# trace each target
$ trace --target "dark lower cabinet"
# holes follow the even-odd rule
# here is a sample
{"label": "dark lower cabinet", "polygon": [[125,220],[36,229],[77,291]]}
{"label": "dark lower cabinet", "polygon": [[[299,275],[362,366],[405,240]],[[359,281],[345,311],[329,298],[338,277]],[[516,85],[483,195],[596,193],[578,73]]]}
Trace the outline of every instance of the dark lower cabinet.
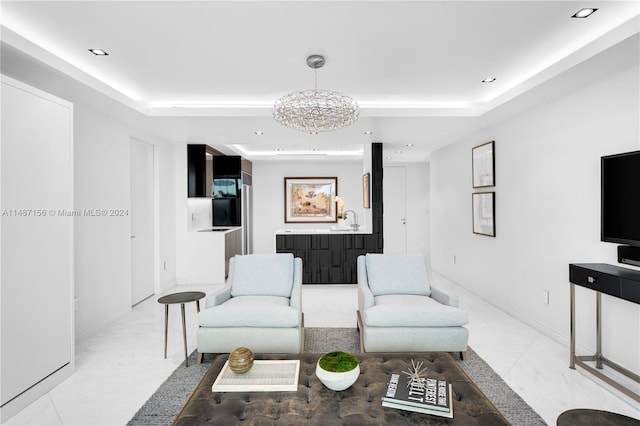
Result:
{"label": "dark lower cabinet", "polygon": [[284,235],[276,235],[276,252],[281,253],[292,253],[296,257],[300,257],[303,262],[303,284],[345,284],[357,282],[356,260],[358,256],[368,253],[382,253],[382,237],[374,234],[306,234]]}

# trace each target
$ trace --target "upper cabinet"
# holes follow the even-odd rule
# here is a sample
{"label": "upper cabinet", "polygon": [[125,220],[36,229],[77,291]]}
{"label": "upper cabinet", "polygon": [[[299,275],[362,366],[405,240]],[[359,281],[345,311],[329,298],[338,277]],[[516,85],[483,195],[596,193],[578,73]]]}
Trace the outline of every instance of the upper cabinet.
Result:
{"label": "upper cabinet", "polygon": [[214,158],[213,164],[213,178],[240,178],[242,170],[241,167],[241,156],[221,156]]}
{"label": "upper cabinet", "polygon": [[212,198],[213,166],[214,157],[222,156],[222,153],[204,144],[189,144],[187,147],[188,171],[188,197],[205,197]]}

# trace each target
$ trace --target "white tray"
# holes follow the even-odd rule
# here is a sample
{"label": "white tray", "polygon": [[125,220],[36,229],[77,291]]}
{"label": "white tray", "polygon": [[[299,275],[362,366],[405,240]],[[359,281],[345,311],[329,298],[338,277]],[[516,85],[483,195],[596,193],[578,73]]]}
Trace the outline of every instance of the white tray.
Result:
{"label": "white tray", "polygon": [[297,391],[300,366],[300,360],[255,360],[253,366],[248,372],[241,374],[235,373],[229,367],[227,360],[215,381],[212,387],[212,392],[242,392]]}

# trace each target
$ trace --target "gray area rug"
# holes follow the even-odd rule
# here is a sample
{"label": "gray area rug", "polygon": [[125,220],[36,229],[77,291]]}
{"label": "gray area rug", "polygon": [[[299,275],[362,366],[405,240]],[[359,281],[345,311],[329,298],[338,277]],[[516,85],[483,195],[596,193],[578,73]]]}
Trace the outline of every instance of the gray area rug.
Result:
{"label": "gray area rug", "polygon": [[[213,359],[212,355],[206,355],[202,364],[197,364],[195,351],[189,358],[189,367],[185,368],[184,363],[176,369],[140,409],[129,422],[129,426],[162,426],[171,424],[209,367]],[[511,423],[517,426],[531,426],[546,425],[543,419],[487,365],[473,350],[469,348],[464,361],[458,361],[464,370]],[[304,353],[324,353],[339,350],[354,353],[360,353],[358,331],[354,328],[305,328]]]}

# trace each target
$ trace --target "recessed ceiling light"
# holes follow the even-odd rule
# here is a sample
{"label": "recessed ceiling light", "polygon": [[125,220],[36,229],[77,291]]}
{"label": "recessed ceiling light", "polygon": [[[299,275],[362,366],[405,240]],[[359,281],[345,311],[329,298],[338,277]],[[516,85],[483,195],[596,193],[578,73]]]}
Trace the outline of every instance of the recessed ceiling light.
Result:
{"label": "recessed ceiling light", "polygon": [[412,147],[415,145],[413,143],[409,143],[404,146],[408,147]]}
{"label": "recessed ceiling light", "polygon": [[494,77],[490,77],[489,78],[485,78],[485,79],[481,81],[484,83],[491,83],[495,81],[497,79]]}
{"label": "recessed ceiling light", "polygon": [[390,160],[394,158],[392,156],[388,156],[384,158],[387,160]]}
{"label": "recessed ceiling light", "polygon": [[319,148],[311,148],[308,150],[313,151],[319,151]]}
{"label": "recessed ceiling light", "polygon": [[396,154],[400,154],[404,151],[400,150],[396,150],[395,152]]}
{"label": "recessed ceiling light", "polygon": [[88,49],[89,51],[95,55],[100,56],[107,56],[108,54],[107,52],[102,49]]}
{"label": "recessed ceiling light", "polygon": [[263,135],[263,132],[261,131],[255,131],[254,134],[257,135]]}
{"label": "recessed ceiling light", "polygon": [[282,148],[276,148],[273,150],[278,151],[282,151]]}
{"label": "recessed ceiling light", "polygon": [[373,134],[373,131],[364,131],[363,133],[366,135],[370,135]]}
{"label": "recessed ceiling light", "polygon": [[571,17],[574,18],[586,18],[590,16],[596,11],[599,9],[597,8],[582,8]]}

